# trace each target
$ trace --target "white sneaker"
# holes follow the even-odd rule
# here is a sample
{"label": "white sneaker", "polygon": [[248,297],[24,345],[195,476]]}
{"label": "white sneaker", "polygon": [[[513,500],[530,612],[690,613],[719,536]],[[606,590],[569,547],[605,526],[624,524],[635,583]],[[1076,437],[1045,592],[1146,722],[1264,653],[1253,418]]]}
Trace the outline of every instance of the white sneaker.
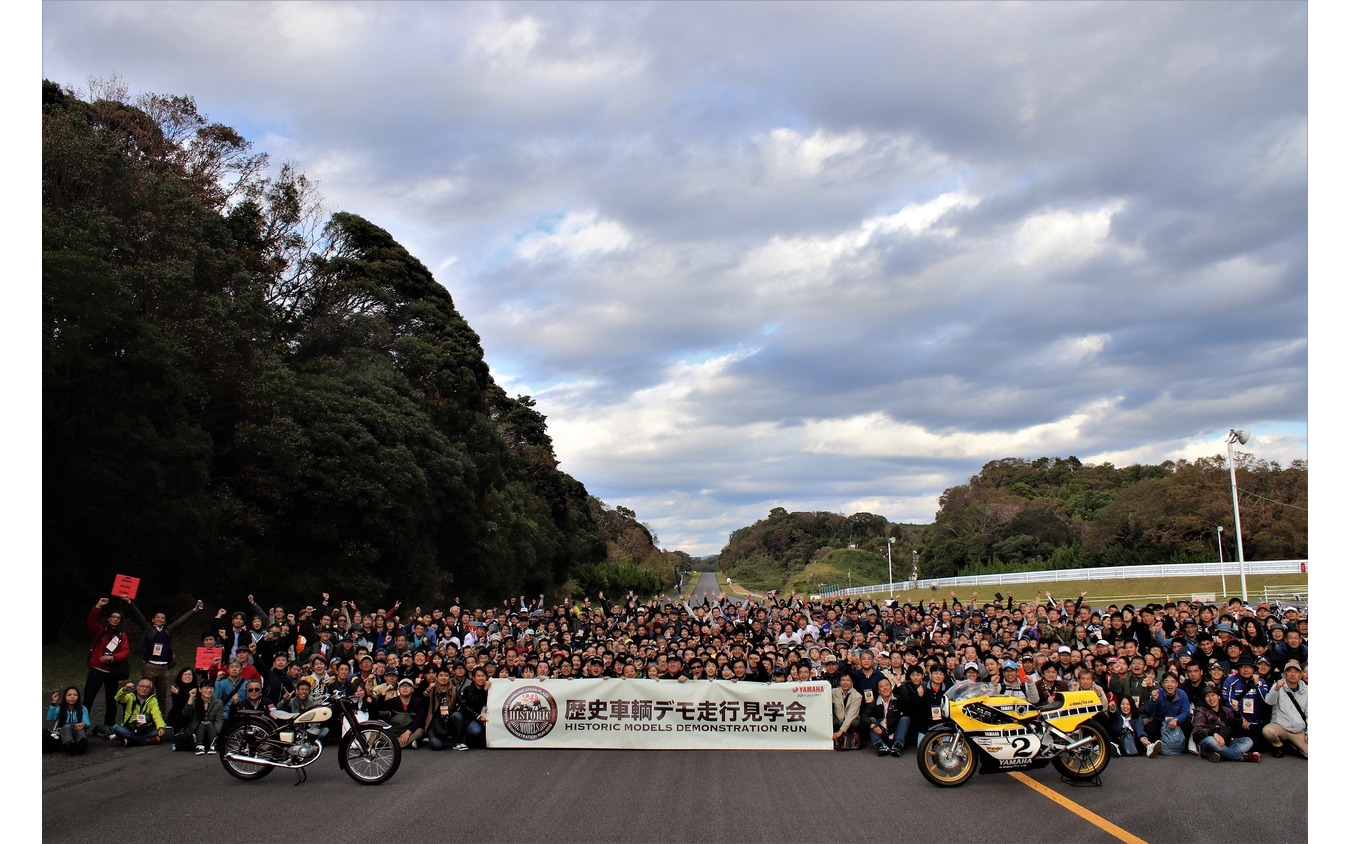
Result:
{"label": "white sneaker", "polygon": [[205,746],[201,745],[197,745],[195,749],[195,755],[201,756],[206,754],[206,750]]}
{"label": "white sneaker", "polygon": [[467,751],[468,747],[466,743],[459,743],[454,746],[454,749],[458,751]]}
{"label": "white sneaker", "polygon": [[1161,741],[1156,741],[1149,743],[1146,749],[1145,755],[1150,758],[1155,756],[1161,745]]}

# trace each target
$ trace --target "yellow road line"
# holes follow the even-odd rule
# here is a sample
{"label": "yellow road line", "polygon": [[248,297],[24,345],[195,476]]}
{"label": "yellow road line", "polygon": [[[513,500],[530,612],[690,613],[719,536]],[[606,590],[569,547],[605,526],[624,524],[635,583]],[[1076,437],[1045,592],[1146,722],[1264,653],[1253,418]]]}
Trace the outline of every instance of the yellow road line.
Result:
{"label": "yellow road line", "polygon": [[1010,776],[1100,828],[1127,844],[1148,844],[1144,840],[1119,827],[1055,791],[1020,772],[1009,772]]}

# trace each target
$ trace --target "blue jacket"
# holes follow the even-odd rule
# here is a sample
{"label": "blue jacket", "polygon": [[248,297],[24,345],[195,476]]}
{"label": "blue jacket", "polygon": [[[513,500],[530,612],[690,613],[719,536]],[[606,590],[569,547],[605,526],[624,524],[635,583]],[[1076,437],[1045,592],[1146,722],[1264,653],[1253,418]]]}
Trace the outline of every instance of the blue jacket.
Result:
{"label": "blue jacket", "polygon": [[1249,680],[1245,681],[1235,672],[1224,681],[1222,692],[1223,703],[1241,719],[1253,725],[1264,725],[1269,719],[1269,709],[1264,699],[1268,691],[1268,685],[1256,674]]}
{"label": "blue jacket", "polygon": [[68,712],[65,724],[56,723],[60,716],[60,705],[48,705],[45,721],[53,723],[54,727],[70,725],[77,723],[84,723],[88,729],[92,727],[87,709],[82,704],[78,704]]}
{"label": "blue jacket", "polygon": [[1164,689],[1158,689],[1156,700],[1151,696],[1145,703],[1144,712],[1150,717],[1164,722],[1174,718],[1180,723],[1189,722],[1191,715],[1191,704],[1185,692],[1178,688],[1173,698],[1169,699]]}

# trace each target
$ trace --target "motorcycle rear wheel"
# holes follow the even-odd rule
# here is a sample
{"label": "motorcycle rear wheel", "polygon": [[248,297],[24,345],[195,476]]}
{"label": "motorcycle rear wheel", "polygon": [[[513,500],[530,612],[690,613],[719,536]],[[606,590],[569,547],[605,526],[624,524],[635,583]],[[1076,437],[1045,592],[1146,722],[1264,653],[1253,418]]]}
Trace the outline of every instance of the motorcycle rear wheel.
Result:
{"label": "motorcycle rear wheel", "polygon": [[228,754],[235,753],[256,757],[259,753],[259,743],[267,737],[268,730],[257,721],[247,720],[236,724],[217,739],[218,753],[225,770],[238,779],[249,781],[261,779],[273,771],[273,767],[229,759]]}
{"label": "motorcycle rear wheel", "polygon": [[1110,757],[1108,738],[1099,726],[1089,721],[1084,723],[1070,735],[1074,742],[1091,737],[1094,741],[1076,750],[1064,752],[1054,756],[1053,766],[1064,776],[1080,780],[1090,779],[1100,775],[1107,767]]}
{"label": "motorcycle rear wheel", "polygon": [[369,747],[369,752],[362,753],[356,732],[348,733],[339,747],[339,765],[354,781],[366,785],[378,785],[392,777],[400,765],[402,748],[389,733],[377,728],[364,728],[359,731]]}
{"label": "motorcycle rear wheel", "polygon": [[950,728],[940,728],[929,731],[916,749],[916,757],[920,771],[929,782],[939,787],[949,788],[961,785],[973,775],[976,769],[976,756],[974,748],[964,735]]}

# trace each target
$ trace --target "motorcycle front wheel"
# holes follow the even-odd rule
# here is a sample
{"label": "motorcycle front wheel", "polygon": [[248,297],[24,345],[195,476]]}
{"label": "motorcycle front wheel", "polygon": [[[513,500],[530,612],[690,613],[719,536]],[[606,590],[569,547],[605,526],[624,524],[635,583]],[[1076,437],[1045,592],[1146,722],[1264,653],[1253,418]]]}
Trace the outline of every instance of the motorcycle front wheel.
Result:
{"label": "motorcycle front wheel", "polygon": [[400,765],[402,748],[390,734],[378,728],[364,728],[359,731],[369,748],[366,752],[362,752],[356,731],[348,733],[339,746],[339,765],[358,783],[377,786],[392,777]]}
{"label": "motorcycle front wheel", "polygon": [[1107,767],[1110,757],[1108,738],[1101,728],[1088,720],[1070,735],[1074,742],[1091,738],[1090,742],[1074,750],[1060,753],[1053,760],[1054,767],[1064,776],[1080,780],[1090,779],[1101,774]]}
{"label": "motorcycle front wheel", "polygon": [[950,728],[945,727],[932,730],[926,734],[915,753],[920,771],[929,782],[940,787],[955,787],[961,785],[972,776],[976,769],[975,751],[964,735]]}
{"label": "motorcycle front wheel", "polygon": [[217,740],[218,753],[225,770],[238,779],[251,781],[260,779],[272,772],[273,766],[251,763],[227,758],[229,753],[234,753],[257,758],[260,752],[260,743],[268,736],[268,730],[261,724],[255,721],[247,720],[238,723],[227,729]]}

